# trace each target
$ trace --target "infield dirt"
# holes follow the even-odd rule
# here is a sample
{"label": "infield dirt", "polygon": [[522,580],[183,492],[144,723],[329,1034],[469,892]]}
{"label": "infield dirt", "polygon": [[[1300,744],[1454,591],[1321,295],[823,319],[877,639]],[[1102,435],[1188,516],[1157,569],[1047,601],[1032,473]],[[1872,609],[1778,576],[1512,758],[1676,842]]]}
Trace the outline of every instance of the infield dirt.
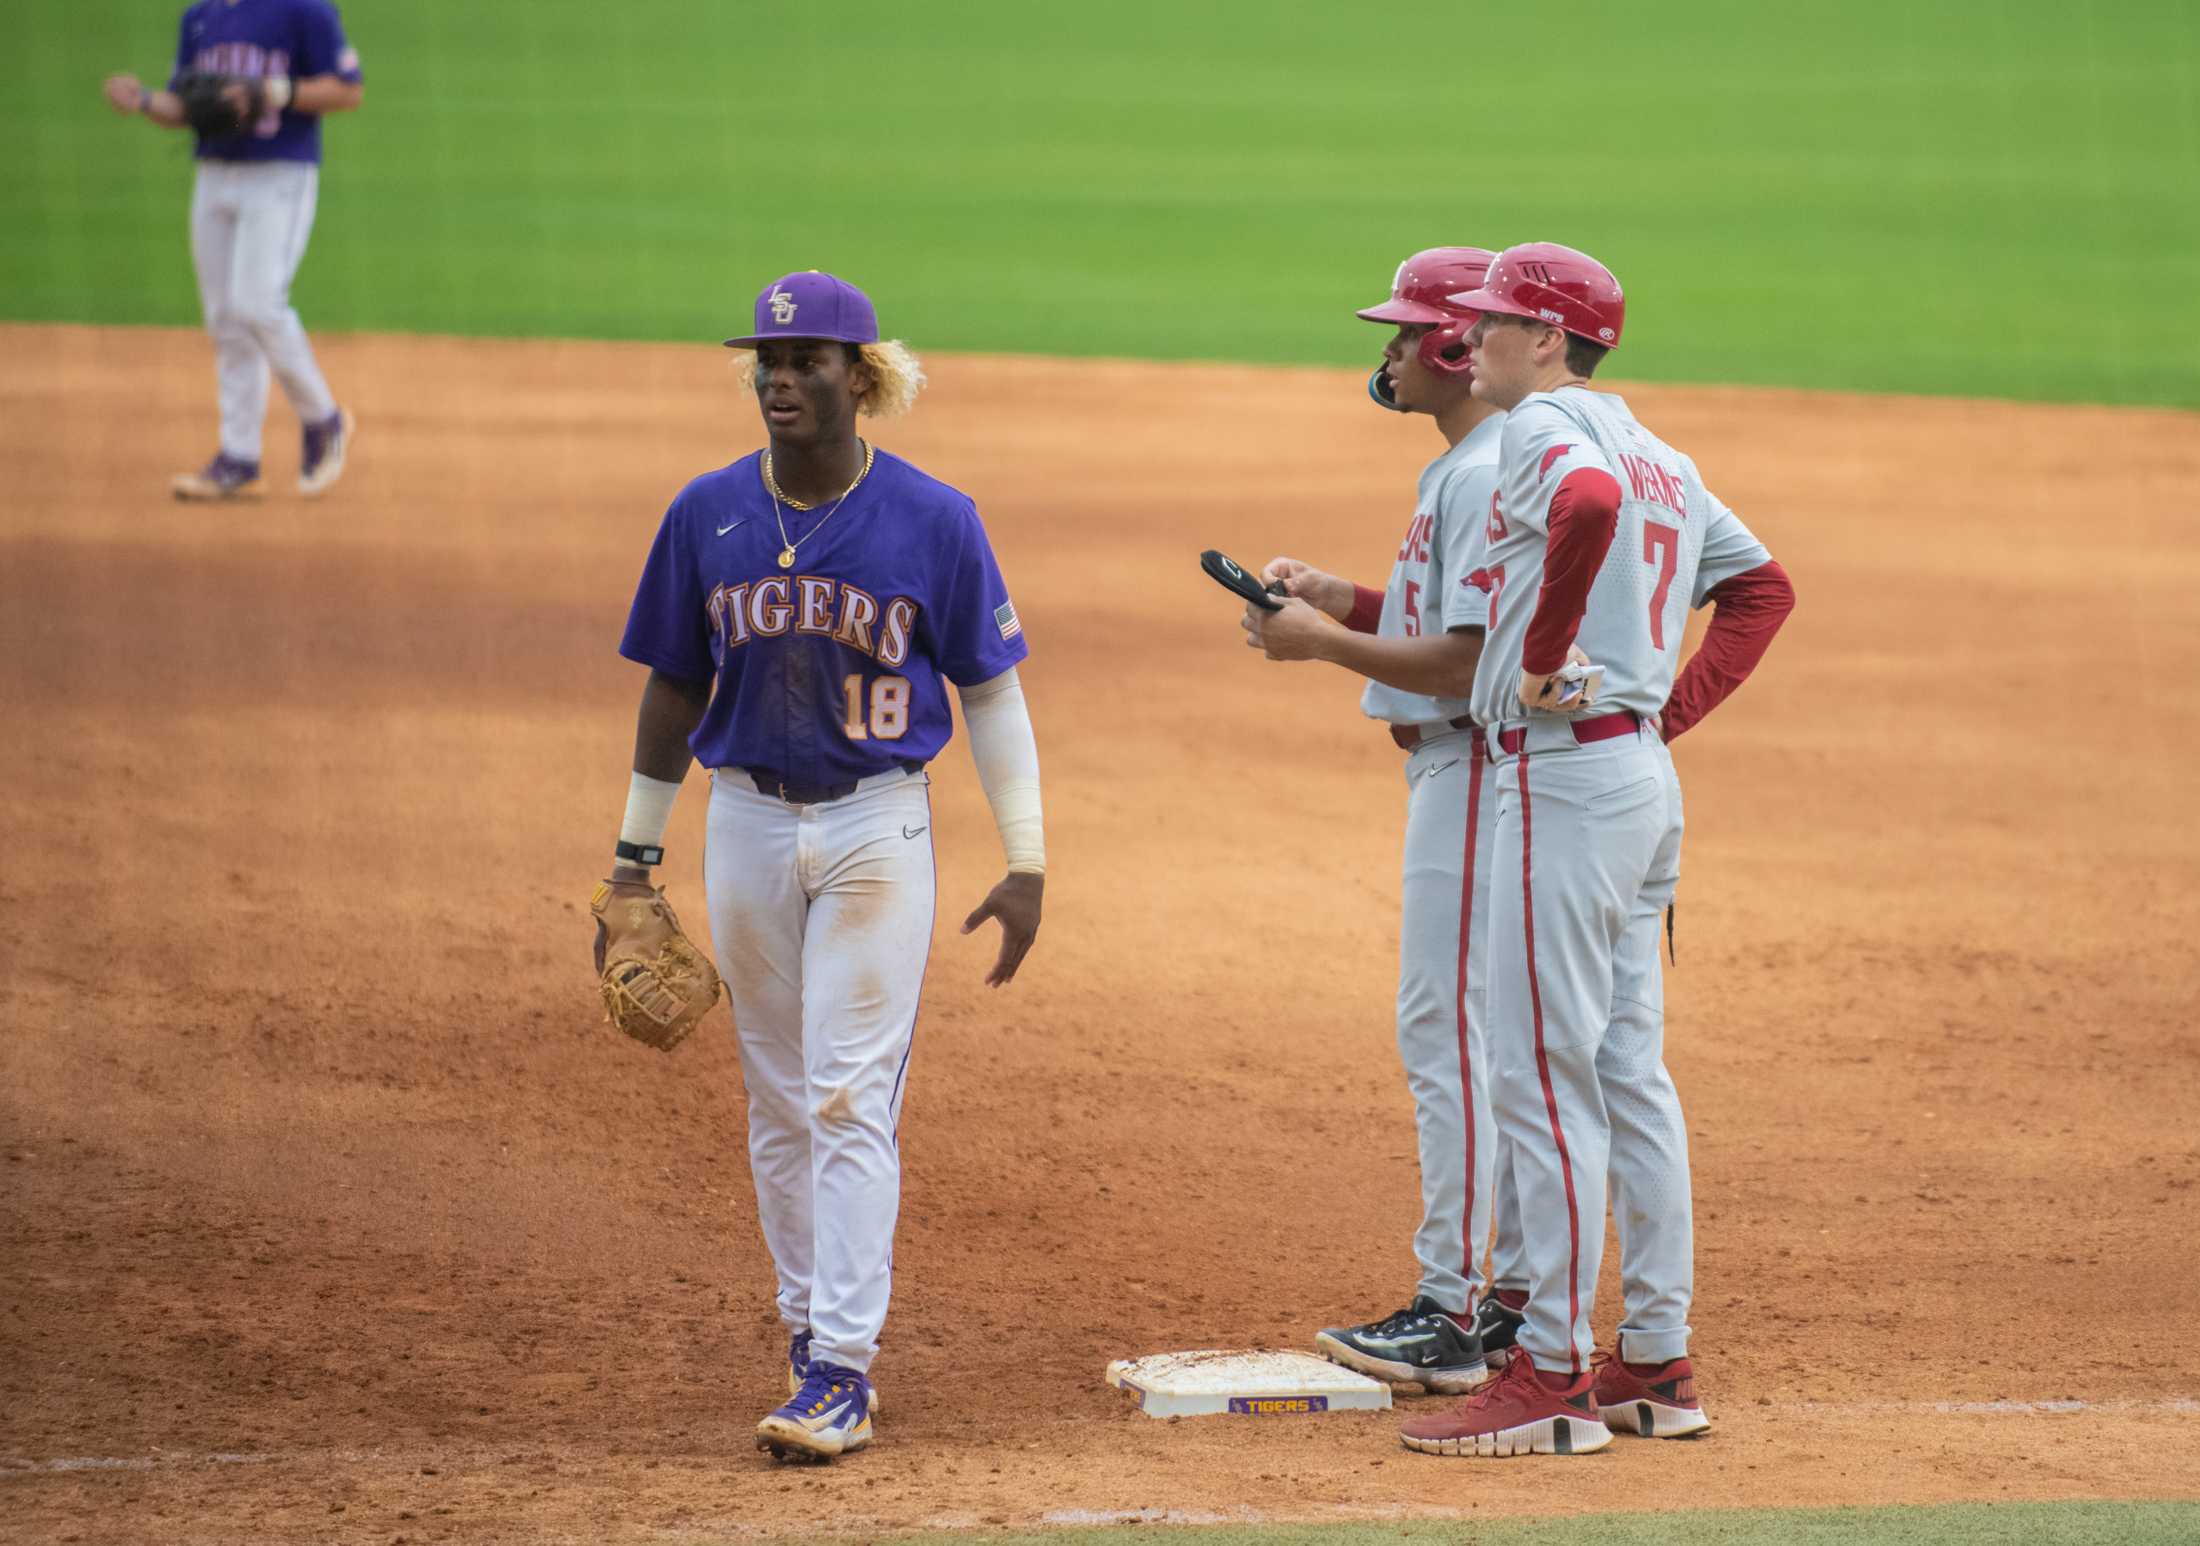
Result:
{"label": "infield dirt", "polygon": [[[978,497],[1027,625],[1052,855],[1046,929],[1011,989],[979,985],[994,942],[954,931],[999,871],[998,845],[960,742],[935,766],[942,913],[903,1132],[907,1179],[877,1447],[828,1470],[774,1469],[749,1436],[784,1387],[724,1014],[671,1058],[622,1043],[600,1022],[583,909],[621,808],[640,672],[613,653],[641,556],[672,492],[759,439],[716,349],[337,337],[321,349],[363,427],[352,471],[327,500],[184,508],[165,483],[212,452],[209,347],[194,333],[0,327],[0,686],[7,859],[0,869],[0,1519],[6,1540],[677,1541],[810,1531],[1105,1518],[1124,1510],[1295,1519],[2016,1498],[2200,1497],[2199,1317],[2200,835],[2191,807],[2200,731],[2200,418],[2184,414],[1621,386],[1646,422],[1694,455],[1795,576],[1800,608],[1755,681],[1676,748],[1690,810],[1668,1044],[1694,1134],[1700,1255],[1696,1348],[1715,1436],[1570,1460],[1476,1464],[1403,1452],[1392,1415],[1153,1423],[1100,1381],[1110,1357],[1217,1344],[1302,1346],[1318,1326],[1389,1311],[1411,1291],[1411,1114],[1391,1037],[1402,760],[1336,670],[1259,660],[1194,555],[1290,552],[1380,582],[1434,431],[1370,409],[1352,373],[941,357],[917,414],[877,438]],[[673,899],[699,919],[700,777],[670,834]],[[289,487],[296,436],[277,408],[270,482]]]}

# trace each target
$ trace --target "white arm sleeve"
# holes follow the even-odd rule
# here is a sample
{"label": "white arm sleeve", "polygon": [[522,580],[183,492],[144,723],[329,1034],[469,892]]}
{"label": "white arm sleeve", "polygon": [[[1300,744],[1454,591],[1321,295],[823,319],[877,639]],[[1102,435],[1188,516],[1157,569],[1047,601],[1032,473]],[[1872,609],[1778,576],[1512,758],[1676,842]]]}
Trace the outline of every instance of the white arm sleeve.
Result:
{"label": "white arm sleeve", "polygon": [[961,689],[960,697],[970,738],[973,759],[1000,833],[1010,872],[1045,873],[1043,822],[1037,749],[1025,697],[1014,667],[992,679]]}
{"label": "white arm sleeve", "polygon": [[681,787],[680,783],[660,780],[636,771],[631,776],[629,797],[620,833],[621,841],[644,846],[655,846],[661,844],[675,799]]}

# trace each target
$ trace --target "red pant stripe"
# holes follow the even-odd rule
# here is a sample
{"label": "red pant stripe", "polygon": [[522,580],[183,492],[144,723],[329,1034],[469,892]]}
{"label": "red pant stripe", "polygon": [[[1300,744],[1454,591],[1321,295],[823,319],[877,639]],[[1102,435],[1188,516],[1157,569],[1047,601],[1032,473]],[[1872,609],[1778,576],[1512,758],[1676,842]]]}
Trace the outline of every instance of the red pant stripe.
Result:
{"label": "red pant stripe", "polygon": [[[1457,964],[1457,1040],[1464,1114],[1466,1201],[1463,1229],[1463,1275],[1471,1279],[1479,1245],[1473,1234],[1473,1207],[1475,1198],[1476,1130],[1472,1093],[1473,1071],[1468,1030],[1469,959],[1473,925],[1472,898],[1477,852],[1480,781],[1484,759],[1483,748],[1478,743],[1472,748],[1464,852]],[[1467,1309],[1470,1314],[1477,1308],[1470,1298]]]}
{"label": "red pant stripe", "polygon": [[1523,859],[1523,915],[1537,1067],[1563,1177],[1569,1229],[1569,1286],[1568,1353],[1570,1370],[1577,1378],[1581,1371],[1579,1353],[1573,1332],[1580,1318],[1580,1225],[1573,1177],[1545,1049],[1543,1015],[1535,960],[1532,885],[1532,827],[1528,777],[1529,755],[1524,752],[1519,756],[1519,789],[1521,800]]}

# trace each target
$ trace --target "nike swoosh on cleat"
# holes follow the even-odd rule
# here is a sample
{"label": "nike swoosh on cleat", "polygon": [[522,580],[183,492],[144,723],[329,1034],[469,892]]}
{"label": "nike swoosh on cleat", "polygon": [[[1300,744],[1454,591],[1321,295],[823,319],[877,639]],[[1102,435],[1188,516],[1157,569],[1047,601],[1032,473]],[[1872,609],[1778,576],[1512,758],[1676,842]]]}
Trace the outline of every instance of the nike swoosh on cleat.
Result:
{"label": "nike swoosh on cleat", "polygon": [[732,523],[717,528],[717,535],[723,536],[745,523],[746,517]]}

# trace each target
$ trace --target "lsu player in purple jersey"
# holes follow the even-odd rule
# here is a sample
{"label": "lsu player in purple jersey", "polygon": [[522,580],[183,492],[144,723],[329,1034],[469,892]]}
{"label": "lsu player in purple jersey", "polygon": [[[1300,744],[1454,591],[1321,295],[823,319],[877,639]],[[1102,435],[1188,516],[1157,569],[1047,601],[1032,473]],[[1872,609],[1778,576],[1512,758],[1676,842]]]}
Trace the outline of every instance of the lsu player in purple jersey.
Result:
{"label": "lsu player in purple jersey", "polygon": [[1017,671],[1027,642],[971,499],[858,438],[856,416],[905,410],[923,382],[915,360],[898,342],[881,343],[873,303],[852,284],[813,270],[778,278],[756,298],[753,330],[726,342],[749,352],[769,447],[695,479],[671,502],[644,567],[620,653],[651,670],[640,704],[632,781],[613,885],[647,888],[671,806],[692,757],[712,773],[704,872],[713,950],[731,999],[747,1093],[751,1166],[789,1344],[791,1399],[760,1422],[756,1442],[779,1458],[830,1458],[870,1443],[876,1402],[868,1375],[887,1310],[900,1182],[897,1135],[936,902],[927,768],[952,735],[948,684],[959,692],[976,765],[1006,851],[1007,873],[963,923],[965,934],[994,918],[1003,932],[989,985],[1011,981],[1040,927],[1045,865],[1037,750]]}
{"label": "lsu player in purple jersey", "polygon": [[197,176],[191,208],[191,244],[205,325],[214,340],[220,421],[219,449],[205,468],[175,477],[171,491],[182,500],[252,499],[263,493],[261,445],[270,376],[280,383],[303,428],[298,490],[309,497],[325,492],[342,473],[356,422],[334,401],[288,293],[312,229],[316,208],[323,114],[357,109],[364,98],[360,63],[329,0],[200,0],[183,12],[172,72],[164,88],[150,88],[130,73],[109,76],[102,90],[113,110],[171,129],[187,127],[178,84],[187,73],[226,76],[240,109],[248,100],[244,81],[257,81],[264,110],[234,136],[197,138]]}

